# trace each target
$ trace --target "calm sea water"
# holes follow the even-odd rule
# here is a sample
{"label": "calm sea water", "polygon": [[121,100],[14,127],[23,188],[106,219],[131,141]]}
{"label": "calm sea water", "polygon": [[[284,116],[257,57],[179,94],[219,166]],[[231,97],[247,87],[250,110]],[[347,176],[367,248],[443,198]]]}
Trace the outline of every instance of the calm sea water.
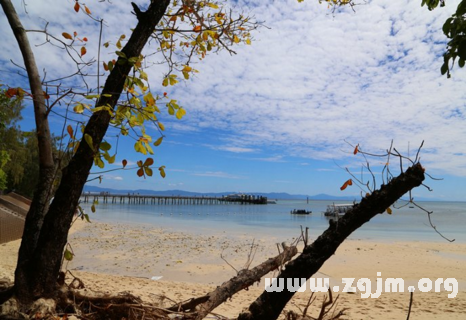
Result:
{"label": "calm sea water", "polygon": [[[341,202],[318,201],[292,200],[278,200],[277,204],[259,205],[246,205],[234,204],[204,205],[112,204],[100,204],[96,206],[97,212],[91,213],[90,204],[82,204],[83,208],[90,214],[91,220],[106,222],[131,222],[149,224],[181,231],[190,231],[196,233],[224,232],[230,234],[258,237],[265,235],[285,239],[299,236],[301,227],[308,227],[310,237],[314,238],[321,234],[328,226],[328,220],[322,213],[328,204]],[[393,215],[384,214],[378,215],[349,237],[353,239],[368,239],[394,241],[442,241],[442,239],[431,227],[426,213],[419,209],[406,207],[399,209],[393,209]],[[434,212],[431,216],[433,223],[442,234],[461,243],[466,243],[466,202],[423,202],[418,204],[426,209]],[[293,215],[289,213],[294,209],[300,209],[313,210],[311,215]]]}

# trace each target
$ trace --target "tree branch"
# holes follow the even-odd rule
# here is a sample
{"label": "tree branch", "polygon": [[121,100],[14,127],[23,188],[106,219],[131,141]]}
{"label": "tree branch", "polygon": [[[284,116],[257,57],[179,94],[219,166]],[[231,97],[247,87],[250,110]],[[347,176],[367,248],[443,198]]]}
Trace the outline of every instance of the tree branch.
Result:
{"label": "tree branch", "polygon": [[[326,260],[328,260],[335,252],[339,246],[349,235],[378,214],[383,212],[398,199],[403,195],[415,187],[421,185],[425,177],[423,168],[419,162],[411,167],[405,172],[393,179],[386,185],[382,185],[380,189],[375,191],[370,195],[364,198],[342,217],[336,222],[331,223],[330,227],[310,245],[305,247],[302,253],[295,259],[288,264],[278,277],[286,279],[291,278],[304,278],[308,279],[319,270]],[[265,291],[249,306],[249,310],[239,315],[238,320],[266,319],[270,320],[278,317],[294,293],[286,289],[281,292],[269,292]]]}

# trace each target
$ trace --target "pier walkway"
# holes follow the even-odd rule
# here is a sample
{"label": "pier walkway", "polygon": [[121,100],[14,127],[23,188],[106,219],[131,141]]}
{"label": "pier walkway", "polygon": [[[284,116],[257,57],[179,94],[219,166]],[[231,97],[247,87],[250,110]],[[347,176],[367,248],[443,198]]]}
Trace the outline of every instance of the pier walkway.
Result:
{"label": "pier walkway", "polygon": [[132,193],[128,194],[112,194],[105,192],[98,193],[84,193],[80,196],[83,203],[96,202],[102,203],[123,204],[140,204],[179,205],[184,204],[193,205],[200,204],[198,205],[211,204],[230,204],[234,203],[238,204],[267,204],[267,197],[248,195],[235,195],[220,197],[198,196],[182,196],[142,195]]}

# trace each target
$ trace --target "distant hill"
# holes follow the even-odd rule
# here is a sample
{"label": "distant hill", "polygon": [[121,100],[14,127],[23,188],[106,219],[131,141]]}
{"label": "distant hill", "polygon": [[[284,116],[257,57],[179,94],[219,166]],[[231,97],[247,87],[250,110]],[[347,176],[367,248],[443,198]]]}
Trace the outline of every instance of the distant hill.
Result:
{"label": "distant hill", "polygon": [[[150,195],[173,196],[173,195],[180,196],[202,196],[219,197],[237,193],[235,192],[199,193],[180,190],[173,190],[159,191],[144,189],[131,190],[129,189],[120,189],[103,188],[95,186],[90,186],[86,185],[84,188],[84,192],[98,193],[103,192],[108,192],[112,194],[131,194]],[[254,192],[250,192],[245,194],[268,197],[266,198],[270,199],[293,200],[300,200],[309,198],[311,200],[343,200],[352,201],[357,198],[353,196],[340,197],[342,196],[335,196],[324,194],[320,194],[312,196],[302,195],[294,195],[287,193],[272,193]]]}

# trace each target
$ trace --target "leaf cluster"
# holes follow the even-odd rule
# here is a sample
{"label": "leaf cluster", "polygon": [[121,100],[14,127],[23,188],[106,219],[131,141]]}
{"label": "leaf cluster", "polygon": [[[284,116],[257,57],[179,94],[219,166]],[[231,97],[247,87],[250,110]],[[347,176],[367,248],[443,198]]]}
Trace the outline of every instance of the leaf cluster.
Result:
{"label": "leaf cluster", "polygon": [[[444,60],[440,70],[442,75],[446,74],[449,79],[451,76],[451,70],[454,66],[456,61],[458,61],[458,65],[461,69],[465,66],[466,60],[466,23],[465,19],[466,11],[466,1],[461,1],[458,5],[455,13],[449,18],[445,22],[442,29],[447,38],[450,39],[447,44],[446,51],[443,56]],[[433,10],[439,6],[441,7],[445,6],[445,0],[422,0],[422,6],[426,5],[429,10]]]}

